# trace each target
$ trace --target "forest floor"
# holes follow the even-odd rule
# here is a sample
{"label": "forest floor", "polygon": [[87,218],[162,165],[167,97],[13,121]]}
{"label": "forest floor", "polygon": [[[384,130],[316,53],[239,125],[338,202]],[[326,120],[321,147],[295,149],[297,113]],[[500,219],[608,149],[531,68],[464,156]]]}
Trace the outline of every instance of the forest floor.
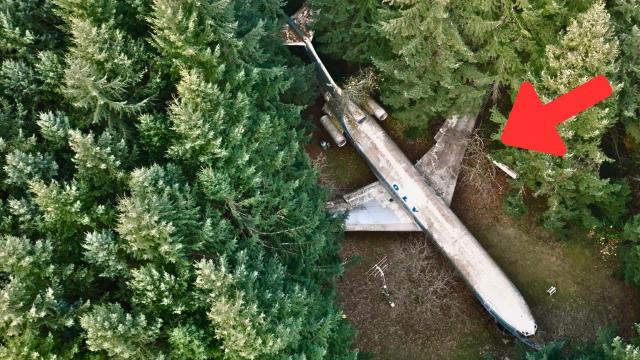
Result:
{"label": "forest floor", "polygon": [[[496,358],[515,358],[524,348],[511,336],[502,332],[426,236],[418,233],[348,233],[345,238],[341,255],[350,264],[339,283],[339,302],[351,324],[357,329],[356,348],[376,359],[402,360],[407,359],[475,359],[490,355]],[[636,292],[614,276],[616,265],[615,258],[602,255],[597,243],[579,232],[562,241],[543,229],[531,215],[517,220],[504,213],[502,205],[506,180],[500,173],[492,191],[478,191],[476,185],[465,182],[463,172],[451,207],[520,290],[530,306],[545,340],[580,341],[594,339],[599,329],[612,326],[623,336],[633,336],[633,323],[640,319],[640,298]],[[318,144],[320,139],[330,139],[318,124],[307,150],[320,165],[323,183],[333,189],[336,196],[375,181],[373,174],[351,146],[320,151]],[[410,141],[400,134],[392,120],[383,124],[412,161],[417,159],[432,145],[431,137],[425,134],[420,141]],[[381,279],[367,275],[367,271],[385,256],[388,262],[387,280],[396,308],[390,307],[381,291]],[[434,300],[422,298],[419,292],[431,288],[434,281],[429,274],[447,280],[446,289],[432,296]],[[415,256],[429,257],[432,264],[418,271],[407,267],[405,263],[416,262]],[[424,252],[407,251],[407,244],[424,244]],[[550,297],[545,290],[556,285],[557,293]],[[437,124],[428,132],[433,134]]]}

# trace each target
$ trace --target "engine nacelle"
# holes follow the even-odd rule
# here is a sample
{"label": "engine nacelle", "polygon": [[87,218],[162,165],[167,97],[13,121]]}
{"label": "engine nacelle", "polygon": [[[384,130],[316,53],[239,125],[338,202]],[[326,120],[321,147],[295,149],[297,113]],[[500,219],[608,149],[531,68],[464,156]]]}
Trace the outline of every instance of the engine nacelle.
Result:
{"label": "engine nacelle", "polygon": [[329,106],[328,103],[325,103],[322,108],[323,112],[331,117],[336,117],[336,116],[332,110]]}
{"label": "engine nacelle", "polygon": [[362,123],[367,119],[367,115],[360,107],[350,100],[349,100],[347,104],[347,109],[346,113],[355,119],[357,123],[361,124]]}
{"label": "engine nacelle", "polygon": [[380,121],[384,121],[388,116],[387,112],[385,111],[383,107],[372,98],[367,96],[363,102],[362,106],[364,109],[366,111]]}
{"label": "engine nacelle", "polygon": [[320,122],[327,131],[336,145],[339,147],[341,147],[345,145],[347,141],[345,137],[342,133],[334,124],[328,115],[324,115],[320,118]]}
{"label": "engine nacelle", "polygon": [[[325,92],[323,95],[326,104],[330,104],[334,107],[345,107],[341,112],[338,108],[338,112],[345,116],[354,120],[358,123],[361,123],[365,121],[367,117],[367,113],[351,100],[347,100],[346,103],[339,103],[329,92]],[[335,116],[339,115],[331,112],[325,111],[325,113]]]}

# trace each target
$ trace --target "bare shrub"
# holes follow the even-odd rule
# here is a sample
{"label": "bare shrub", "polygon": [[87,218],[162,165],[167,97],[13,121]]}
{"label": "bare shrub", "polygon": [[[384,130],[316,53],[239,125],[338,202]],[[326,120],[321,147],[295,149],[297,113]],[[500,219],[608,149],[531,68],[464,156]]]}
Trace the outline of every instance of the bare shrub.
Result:
{"label": "bare shrub", "polygon": [[471,133],[463,161],[460,180],[463,184],[470,185],[480,197],[487,198],[496,193],[502,191],[502,185],[498,180],[498,174],[496,168],[488,157],[486,140],[481,134],[479,130],[475,130]]}
{"label": "bare shrub", "polygon": [[365,68],[355,75],[347,79],[343,86],[343,96],[357,103],[361,103],[365,101],[367,97],[378,89],[378,78],[372,68]]}
{"label": "bare shrub", "polygon": [[425,242],[429,241],[424,236],[419,236],[395,248],[390,255],[389,261],[390,265],[387,277],[391,295],[398,307],[405,311],[415,312],[428,317],[434,317],[448,311],[455,310],[459,307],[459,301],[455,291],[459,283],[452,267],[447,263]]}
{"label": "bare shrub", "polygon": [[324,152],[320,152],[316,157],[311,160],[313,166],[318,172],[318,184],[323,187],[329,189],[332,194],[336,191],[336,187],[332,178],[333,178],[330,170],[328,166],[327,157]]}
{"label": "bare shrub", "polygon": [[333,198],[341,196],[353,190],[353,188],[346,186],[339,186],[338,181],[336,181],[336,174],[329,164],[326,153],[322,150],[315,158],[311,159],[312,166],[318,171],[318,184],[329,191],[329,197]]}

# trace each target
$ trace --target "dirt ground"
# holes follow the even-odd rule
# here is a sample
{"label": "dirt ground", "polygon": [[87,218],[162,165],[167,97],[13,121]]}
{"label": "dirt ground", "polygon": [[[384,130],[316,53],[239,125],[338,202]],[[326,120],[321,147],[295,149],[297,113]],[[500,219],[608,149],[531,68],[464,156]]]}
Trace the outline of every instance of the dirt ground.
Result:
{"label": "dirt ground", "polygon": [[[430,301],[414,301],[420,294],[410,288],[425,289],[425,284],[408,275],[401,248],[408,243],[425,243],[430,257],[442,267],[434,272],[434,276],[454,271],[425,235],[408,233],[351,233],[346,235],[341,255],[350,264],[339,284],[339,302],[351,324],[357,329],[356,346],[360,351],[377,359],[475,359],[490,355],[496,358],[516,358],[523,350],[523,346],[498,328],[457,275],[453,275],[444,294],[444,305],[427,311],[422,308]],[[486,195],[464,181],[460,181],[451,207],[520,290],[530,306],[546,341],[563,339],[577,341],[593,339],[600,328],[615,327],[622,336],[633,336],[633,322],[640,320],[640,299],[635,291],[613,276],[616,265],[615,259],[604,259],[594,242],[578,234],[569,240],[558,240],[530,218],[515,220],[504,213],[502,205],[503,193],[498,186]],[[327,151],[320,151],[317,145],[320,139],[328,139],[327,134],[320,130],[315,132],[307,149],[312,157],[325,156],[322,171],[338,194],[366,185],[375,179],[364,163],[349,145],[339,149],[335,146]],[[432,140],[407,141],[399,131],[389,131],[413,161],[428,149]],[[385,258],[388,265],[385,271],[391,298],[398,305],[392,309],[382,290],[382,278],[367,274],[373,265]],[[550,297],[545,290],[556,285],[558,292]],[[498,183],[506,186],[506,179],[499,174]],[[426,273],[424,282],[433,281]]]}

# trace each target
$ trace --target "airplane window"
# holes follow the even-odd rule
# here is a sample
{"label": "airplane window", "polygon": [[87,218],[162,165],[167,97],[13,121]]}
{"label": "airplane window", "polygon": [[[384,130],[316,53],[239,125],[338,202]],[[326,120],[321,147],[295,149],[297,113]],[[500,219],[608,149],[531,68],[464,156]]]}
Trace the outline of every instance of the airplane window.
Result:
{"label": "airplane window", "polygon": [[393,184],[392,186],[394,190],[397,190],[395,191],[399,190],[399,186],[397,184]]}
{"label": "airplane window", "polygon": [[402,199],[403,200],[406,202],[407,200],[407,196],[403,196]]}
{"label": "airplane window", "polygon": [[418,211],[416,207],[414,207],[413,206],[412,211],[417,213]]}

